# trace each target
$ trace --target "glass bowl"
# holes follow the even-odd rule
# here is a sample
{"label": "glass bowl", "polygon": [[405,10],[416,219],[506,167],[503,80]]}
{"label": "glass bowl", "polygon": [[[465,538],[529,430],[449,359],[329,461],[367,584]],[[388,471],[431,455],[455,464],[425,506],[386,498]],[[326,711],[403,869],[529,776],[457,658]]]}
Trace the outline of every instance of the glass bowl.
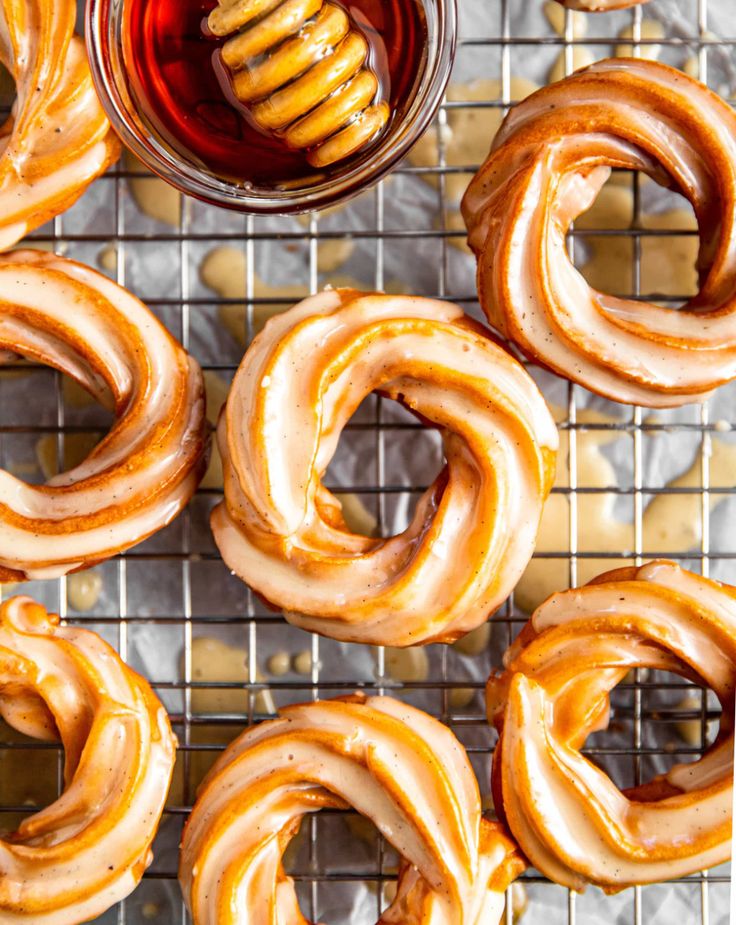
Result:
{"label": "glass bowl", "polygon": [[136,104],[135,89],[125,64],[123,27],[125,0],[87,0],[86,17],[87,47],[96,88],[113,127],[124,143],[149,169],[185,193],[206,202],[231,209],[253,214],[296,213],[321,209],[341,203],[377,182],[394,168],[429,126],[441,102],[449,79],[455,51],[457,24],[456,0],[418,0],[425,14],[427,29],[427,45],[423,68],[416,80],[414,94],[403,117],[396,120],[364,156],[325,176],[313,178],[281,188],[242,184],[218,177],[174,147],[160,135]]}

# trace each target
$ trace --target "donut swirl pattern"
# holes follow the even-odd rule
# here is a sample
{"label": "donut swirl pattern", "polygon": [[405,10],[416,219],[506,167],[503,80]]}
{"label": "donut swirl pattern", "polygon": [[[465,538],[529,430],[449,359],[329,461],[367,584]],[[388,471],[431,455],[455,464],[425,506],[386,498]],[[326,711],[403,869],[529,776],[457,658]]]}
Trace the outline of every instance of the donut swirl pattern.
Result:
{"label": "donut swirl pattern", "polygon": [[[736,690],[736,590],[680,569],[674,562],[656,561],[640,568],[630,568],[604,574],[587,586],[554,595],[541,605],[505,656],[506,671],[488,681],[487,696],[489,718],[501,733],[493,762],[495,802],[529,861],[551,879],[577,890],[592,882],[612,892],[628,886],[682,877],[726,861],[730,855],[732,811],[734,694]],[[673,672],[714,690],[724,708],[719,735],[704,756],[694,763],[680,764],[644,785],[621,792],[603,771],[579,752],[589,733],[607,728],[610,690],[636,667]]]}
{"label": "donut swirl pattern", "polygon": [[10,247],[25,235],[71,206],[93,180],[105,171],[119,155],[120,147],[95,93],[83,40],[74,34],[77,5],[73,0],[0,0],[0,60],[16,81],[17,97],[12,111],[0,131],[0,250]]}
{"label": "donut swirl pattern", "polygon": [[282,709],[280,718],[248,730],[229,746],[203,784],[184,832],[180,864],[180,882],[195,925],[282,925],[306,922],[299,909],[293,882],[284,872],[281,857],[305,815],[326,808],[354,808],[372,822],[403,858],[395,900],[381,918],[382,925],[497,925],[504,909],[504,890],[525,866],[500,826],[482,819],[478,786],[463,747],[446,727],[423,712],[387,697],[365,698],[357,696],[343,700],[315,702]]}
{"label": "donut swirl pattern", "polygon": [[0,580],[55,577],[95,563],[137,543],[170,522],[192,496],[205,463],[206,429],[202,375],[198,366],[140,301],[105,277],[77,263],[36,251],[16,251],[0,258],[0,363],[22,356],[48,365],[70,376],[116,414],[114,427],[83,463],[40,486],[26,484],[5,470],[0,470]]}
{"label": "donut swirl pattern", "polygon": [[[614,400],[656,407],[675,406],[705,398],[713,389],[736,376],[736,178],[736,116],[727,104],[703,85],[668,66],[646,60],[620,59],[599,62],[527,98],[511,111],[494,141],[490,156],[471,183],[462,204],[471,246],[478,258],[478,284],[481,302],[491,323],[530,356],[560,374]],[[640,171],[682,192],[693,205],[700,228],[700,293],[680,311],[592,290],[569,259],[565,239],[570,222],[590,206],[614,166]]]}
{"label": "donut swirl pattern", "polygon": [[174,763],[176,744],[165,711],[145,680],[124,665],[115,652],[95,634],[87,630],[60,626],[58,617],[26,597],[15,597],[0,606],[0,715],[19,732],[50,742],[60,741],[65,749],[64,792],[55,803],[24,820],[16,832],[0,839],[0,923],[28,922],[34,925],[70,925],[95,918],[133,891],[152,858],[150,849],[165,802]]}
{"label": "donut swirl pattern", "polygon": [[[266,599],[282,608],[295,625],[342,640],[399,646],[454,639],[477,626],[507,597],[531,557],[543,503],[550,489],[557,443],[556,427],[540,394],[526,371],[453,304],[420,298],[331,290],[310,298],[269,322],[248,351],[236,375],[217,431],[225,479],[225,501],[212,512],[212,530],[226,564]],[[447,466],[420,500],[410,526],[396,538],[377,539],[351,533],[342,518],[340,504],[321,482],[346,422],[372,390],[379,390],[442,428]]]}

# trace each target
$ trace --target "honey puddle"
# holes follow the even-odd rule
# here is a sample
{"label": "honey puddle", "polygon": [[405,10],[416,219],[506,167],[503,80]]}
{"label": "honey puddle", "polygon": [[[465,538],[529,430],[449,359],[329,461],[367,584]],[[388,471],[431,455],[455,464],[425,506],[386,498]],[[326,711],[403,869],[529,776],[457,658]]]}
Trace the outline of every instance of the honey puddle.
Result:
{"label": "honey puddle", "polygon": [[[688,297],[697,293],[698,283],[696,268],[699,240],[695,234],[678,236],[641,238],[641,264],[640,289],[641,293]],[[588,252],[580,262],[585,278],[592,287],[601,292],[622,295],[631,294],[636,259],[634,238],[627,236],[606,236],[586,235],[582,238]],[[592,207],[575,221],[575,229],[630,229],[634,221],[634,198],[629,175],[614,175],[609,183],[603,187]],[[697,230],[697,223],[692,208],[674,208],[660,212],[643,212],[639,218],[642,228],[687,231]],[[642,187],[654,181],[642,177]]]}
{"label": "honey puddle", "polygon": [[[701,497],[695,494],[657,494],[647,506],[642,515],[642,549],[665,553],[682,553],[697,547],[701,539]],[[577,547],[579,552],[617,553],[635,549],[632,495],[632,522],[622,521],[615,514],[616,491],[598,494],[577,494]],[[617,482],[616,471],[601,449],[617,439],[632,439],[616,431],[591,431],[579,430],[576,437],[577,483],[579,487],[615,488]],[[569,567],[567,558],[535,559],[530,562],[515,591],[515,601],[520,610],[529,613],[553,592],[569,587]],[[536,547],[536,553],[569,551],[570,498],[563,494],[551,494],[545,506]],[[736,468],[736,445],[712,437],[709,465],[711,486],[715,488],[732,487]],[[604,571],[634,563],[632,559],[577,559],[577,582],[582,585]],[[568,456],[569,432],[561,429],[555,488],[569,488]],[[665,487],[699,489],[701,485],[701,460],[698,452],[689,468]],[[577,413],[577,423],[614,424],[621,420],[584,408]],[[710,506],[713,510],[725,497],[716,494],[710,496]],[[566,417],[561,408],[552,409],[557,421]]]}
{"label": "honey puddle", "polygon": [[69,471],[82,463],[100,441],[103,434],[99,432],[66,433],[63,443],[63,459],[60,466],[58,441],[56,433],[44,435],[36,442],[36,455],[39,467],[47,480],[62,472]]}
{"label": "honey puddle", "polygon": [[[244,721],[235,723],[193,723],[190,728],[190,745],[226,746],[244,730],[249,709],[249,693],[243,686],[249,681],[248,652],[246,648],[229,645],[220,639],[209,637],[197,637],[191,643],[191,675],[193,683],[227,683],[240,686],[204,689],[194,687],[191,691],[191,712],[198,721],[208,714],[240,714]],[[189,793],[184,792],[184,760],[182,751],[178,752],[174,776],[168,802],[172,805],[182,805],[185,798],[193,799],[197,788],[221,752],[221,749],[189,751]],[[253,697],[253,708],[256,714],[275,715],[276,709],[270,691],[260,691]],[[263,675],[257,670],[256,681],[264,681]],[[184,665],[182,656],[180,668],[183,677]]]}
{"label": "honey puddle", "polygon": [[[217,247],[206,254],[200,265],[200,276],[203,283],[224,299],[232,300],[245,299],[248,266],[246,256],[243,250],[227,245]],[[270,318],[287,310],[309,294],[307,284],[294,284],[273,286],[263,280],[258,274],[253,275],[253,296],[255,300],[264,299],[278,300],[269,304],[253,304],[250,333],[253,338],[260,332]],[[231,336],[244,348],[247,344],[247,308],[245,304],[235,303],[219,306],[219,319]],[[349,276],[336,276],[328,282],[334,287],[364,288],[361,283]]]}
{"label": "honey puddle", "polygon": [[[471,168],[481,164],[488,154],[492,140],[503,120],[504,109],[495,107],[449,109],[447,115],[447,123],[445,128],[435,125],[414,145],[407,158],[415,166],[436,168],[440,162],[440,155],[444,152],[444,163],[449,167],[468,167],[467,173],[448,173],[445,178],[445,195],[450,204],[459,204],[473,172]],[[501,97],[503,90],[501,81],[497,79],[480,79],[466,84],[459,83],[450,85],[447,95],[449,101],[466,102],[498,101]],[[509,90],[512,101],[519,101],[538,89],[538,84],[524,78],[511,78]],[[439,174],[426,174],[423,178],[433,186],[437,187]]]}
{"label": "honey puddle", "polygon": [[3,805],[16,807],[29,806],[28,811],[16,813],[3,813],[0,825],[0,834],[4,834],[15,830],[24,817],[28,816],[32,807],[45,807],[57,799],[58,752],[45,748],[22,748],[23,744],[36,744],[36,740],[31,739],[16,731],[4,721],[0,719],[0,740],[4,745],[13,743],[13,749],[0,748],[0,791]]}
{"label": "honey puddle", "polygon": [[[244,251],[231,246],[219,246],[208,252],[200,265],[200,276],[203,283],[224,299],[232,300],[245,298],[248,266]],[[252,337],[258,334],[271,317],[288,309],[308,294],[306,285],[295,284],[280,286],[271,286],[254,273],[253,282],[253,295],[255,299],[279,299],[277,304],[257,304],[253,306],[250,332]],[[219,305],[218,312],[220,321],[232,337],[244,348],[247,343],[247,309],[245,304]]]}
{"label": "honey puddle", "polygon": [[128,151],[124,152],[124,165],[126,170],[133,171],[138,175],[128,177],[128,187],[135,202],[141,212],[151,218],[160,222],[177,228],[180,223],[182,207],[182,194],[174,187],[152,173],[133,155]]}

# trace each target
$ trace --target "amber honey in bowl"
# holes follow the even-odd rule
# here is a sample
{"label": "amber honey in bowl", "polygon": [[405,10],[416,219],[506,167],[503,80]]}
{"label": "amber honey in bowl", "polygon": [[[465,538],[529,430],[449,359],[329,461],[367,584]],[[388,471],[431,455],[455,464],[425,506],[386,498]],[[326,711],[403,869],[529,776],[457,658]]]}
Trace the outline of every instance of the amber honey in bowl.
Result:
{"label": "amber honey in bowl", "polygon": [[[318,171],[309,163],[306,151],[291,149],[277,133],[262,131],[230,91],[229,75],[220,58],[225,39],[214,37],[207,27],[207,16],[217,6],[216,0],[127,0],[123,39],[125,62],[136,107],[154,131],[184,158],[214,176],[245,187],[288,189],[322,176],[340,175],[357,162],[371,157],[371,149],[380,143],[380,136],[347,160]],[[389,103],[391,114],[386,131],[407,112],[415,95],[418,78],[423,69],[427,42],[427,25],[420,0],[349,0],[341,4],[368,42],[370,51],[366,64],[379,80],[379,96]]]}

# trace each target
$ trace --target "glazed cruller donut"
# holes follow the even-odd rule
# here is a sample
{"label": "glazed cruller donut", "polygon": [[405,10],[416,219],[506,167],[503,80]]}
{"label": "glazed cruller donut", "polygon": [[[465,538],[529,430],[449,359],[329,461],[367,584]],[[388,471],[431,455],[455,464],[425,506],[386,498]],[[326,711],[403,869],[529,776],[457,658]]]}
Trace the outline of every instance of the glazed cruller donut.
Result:
{"label": "glazed cruller donut", "polygon": [[151,846],[162,813],[174,765],[176,743],[165,711],[145,680],[128,668],[105,642],[89,630],[59,626],[59,619],[27,597],[16,597],[0,605],[0,715],[15,729],[37,739],[64,744],[64,793],[48,807],[26,818],[14,834],[0,838],[0,923],[27,922],[31,925],[73,925],[96,917],[133,891],[151,860]]}
{"label": "glazed cruller donut", "polygon": [[[705,398],[714,388],[736,377],[736,116],[729,106],[705,86],[666,65],[637,59],[602,61],[528,97],[509,113],[482,168],[470,184],[462,204],[471,246],[478,258],[478,286],[481,303],[491,323],[532,358],[561,374],[613,400],[657,407],[675,406]],[[700,229],[700,293],[679,311],[592,290],[568,257],[565,239],[570,222],[590,206],[614,167],[641,171],[683,193],[693,205]]]}
{"label": "glazed cruller donut", "polygon": [[[613,892],[631,885],[682,877],[727,861],[731,851],[734,733],[734,696],[736,692],[736,590],[680,569],[672,562],[658,561],[639,568],[626,568],[605,574],[583,587],[554,595],[540,606],[504,658],[505,672],[488,680],[488,716],[500,732],[493,768],[495,805],[530,862],[548,877],[577,891],[590,882]],[[723,710],[718,737],[702,757],[693,763],[678,764],[646,784],[621,792],[604,772],[579,752],[589,734],[608,726],[609,692],[635,667],[672,672],[715,691]]]}
{"label": "glazed cruller donut", "polygon": [[[480,624],[508,596],[531,557],[543,503],[551,487],[557,443],[555,424],[530,375],[454,304],[421,298],[329,289],[271,320],[251,345],[236,375],[217,431],[223,463],[225,500],[212,511],[212,530],[226,565],[297,625],[338,639],[399,646],[453,640]],[[342,517],[339,502],[320,481],[335,451],[341,431],[362,400],[374,389],[403,402],[408,408],[442,428],[447,466],[420,500],[412,522],[402,534],[387,540],[351,534]]]}
{"label": "glazed cruller donut", "polygon": [[80,465],[49,480],[45,485],[30,485],[0,469],[0,580],[55,577],[98,562],[136,544],[171,521],[193,495],[206,462],[206,426],[202,375],[198,366],[138,299],[100,274],[77,263],[37,251],[17,251],[0,258],[0,363],[22,356],[50,366],[72,377],[98,400],[114,410],[117,420],[109,433]]}
{"label": "glazed cruller donut", "polygon": [[381,925],[498,925],[504,908],[504,890],[525,866],[500,825],[483,820],[477,783],[464,750],[450,730],[425,713],[388,697],[357,697],[291,706],[281,710],[280,718],[249,729],[230,745],[204,781],[183,835],[179,877],[195,925],[244,925],[255,922],[306,923],[299,909],[293,882],[283,869],[281,857],[305,815],[327,808],[356,810],[369,819],[403,857],[395,899],[381,917]]}
{"label": "glazed cruller donut", "polygon": [[68,208],[84,191],[119,155],[120,147],[95,93],[83,39],[73,34],[78,4],[73,0],[1,0],[0,5],[0,60],[16,81],[17,97],[10,115],[0,129],[0,250],[11,246],[29,232]]}

